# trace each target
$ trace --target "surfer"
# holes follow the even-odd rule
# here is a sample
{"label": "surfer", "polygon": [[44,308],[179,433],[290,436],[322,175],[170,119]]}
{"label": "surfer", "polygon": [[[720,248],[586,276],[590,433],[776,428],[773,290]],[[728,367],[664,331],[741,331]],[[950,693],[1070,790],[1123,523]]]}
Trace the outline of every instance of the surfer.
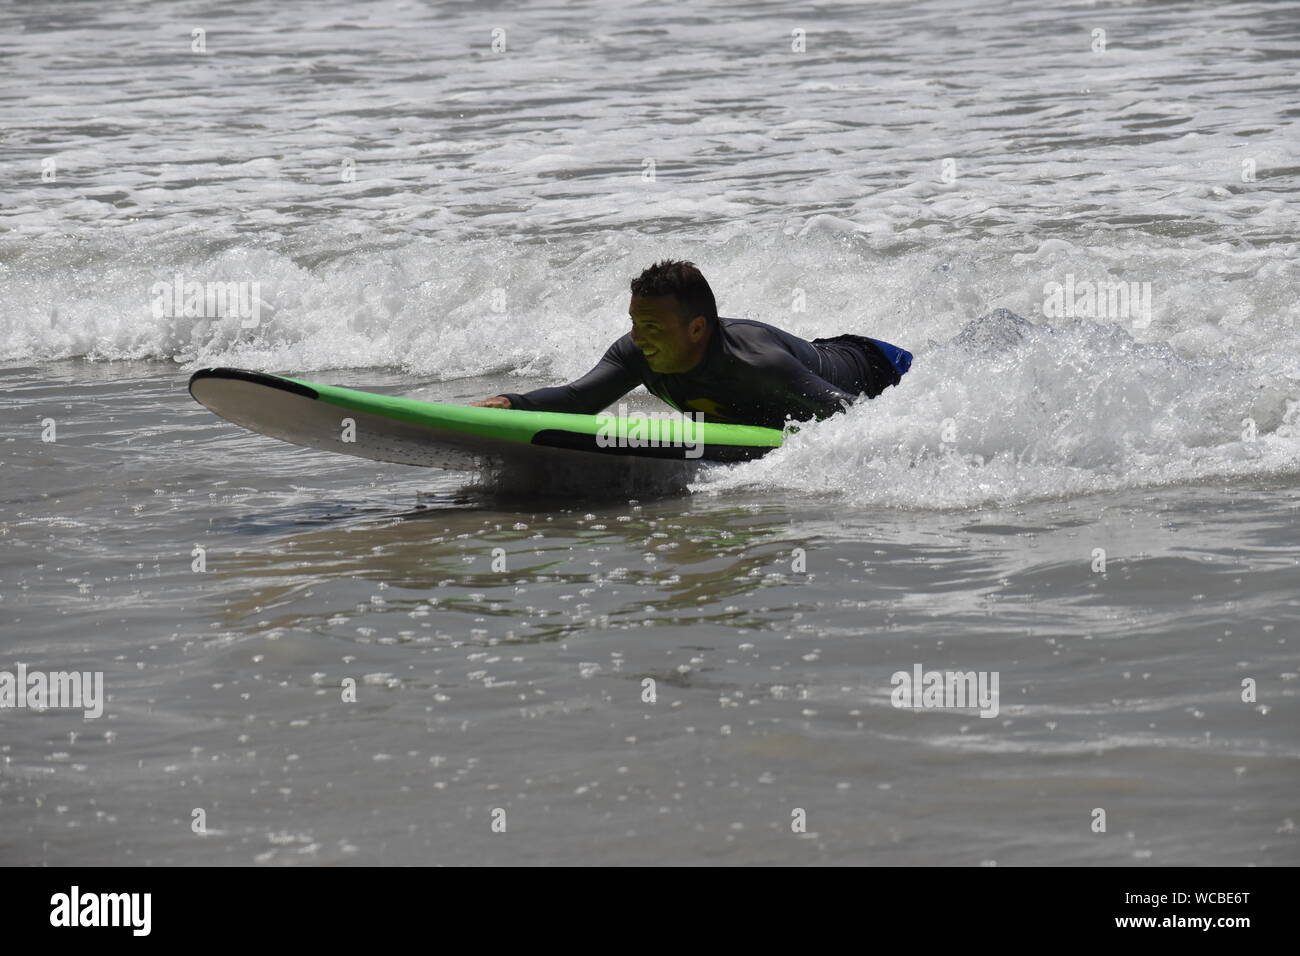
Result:
{"label": "surfer", "polygon": [[851,334],[809,341],[762,322],[718,317],[714,294],[703,275],[692,262],[665,260],[652,265],[631,282],[631,331],[615,342],[592,371],[567,385],[499,395],[471,404],[483,407],[596,414],[639,385],[680,411],[702,413],[704,421],[782,428],[787,418],[804,421],[840,412],[861,395],[874,398],[887,387],[898,384],[913,359],[909,352],[881,341]]}

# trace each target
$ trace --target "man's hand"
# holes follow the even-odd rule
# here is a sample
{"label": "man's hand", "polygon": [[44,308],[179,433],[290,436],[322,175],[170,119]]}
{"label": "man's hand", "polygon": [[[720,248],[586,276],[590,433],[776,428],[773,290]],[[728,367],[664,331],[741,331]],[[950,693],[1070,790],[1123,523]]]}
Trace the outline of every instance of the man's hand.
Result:
{"label": "man's hand", "polygon": [[504,396],[496,396],[477,402],[469,403],[471,407],[484,407],[510,409],[512,406],[509,399]]}

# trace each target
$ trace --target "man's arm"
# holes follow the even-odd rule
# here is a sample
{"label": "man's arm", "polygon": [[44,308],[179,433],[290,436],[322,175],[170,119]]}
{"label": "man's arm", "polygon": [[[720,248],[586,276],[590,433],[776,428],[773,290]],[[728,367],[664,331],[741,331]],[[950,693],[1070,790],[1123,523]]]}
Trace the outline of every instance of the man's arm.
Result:
{"label": "man's arm", "polygon": [[[476,404],[488,407],[504,407],[525,410],[594,414],[604,409],[641,383],[640,373],[632,365],[634,348],[631,344],[630,335],[626,335],[611,346],[593,369],[577,380],[567,385],[537,389],[523,394],[507,393]],[[498,399],[503,399],[510,404],[502,405],[496,404]]]}
{"label": "man's arm", "polygon": [[850,393],[827,381],[806,368],[803,363],[787,352],[781,352],[765,365],[762,373],[768,385],[777,394],[782,405],[789,410],[789,414],[797,420],[822,419],[841,411],[860,397]]}

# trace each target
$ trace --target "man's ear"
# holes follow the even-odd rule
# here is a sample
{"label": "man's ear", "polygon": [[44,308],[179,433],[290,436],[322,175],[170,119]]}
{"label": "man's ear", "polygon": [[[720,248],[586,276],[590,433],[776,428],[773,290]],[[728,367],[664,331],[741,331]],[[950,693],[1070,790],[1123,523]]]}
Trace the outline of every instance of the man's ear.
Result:
{"label": "man's ear", "polygon": [[688,326],[688,332],[691,338],[697,341],[702,338],[708,327],[708,319],[703,316],[697,316],[691,320]]}

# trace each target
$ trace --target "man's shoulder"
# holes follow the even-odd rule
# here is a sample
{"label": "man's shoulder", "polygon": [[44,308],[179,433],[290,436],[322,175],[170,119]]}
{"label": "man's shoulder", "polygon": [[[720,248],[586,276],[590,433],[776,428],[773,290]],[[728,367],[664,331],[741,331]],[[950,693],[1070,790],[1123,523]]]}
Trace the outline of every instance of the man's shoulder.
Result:
{"label": "man's shoulder", "polygon": [[728,335],[745,338],[791,340],[805,341],[795,334],[771,324],[756,320],[748,319],[736,319],[719,317],[718,322]]}
{"label": "man's shoulder", "polygon": [[729,331],[736,331],[743,332],[747,330],[760,330],[779,333],[783,331],[770,324],[756,320],[748,319],[729,318],[718,316],[718,324]]}
{"label": "man's shoulder", "polygon": [[723,331],[724,338],[734,351],[743,354],[749,362],[761,361],[780,362],[787,361],[792,353],[807,345],[806,341],[791,333],[770,324],[755,320],[743,319],[731,319],[719,317],[719,324]]}

